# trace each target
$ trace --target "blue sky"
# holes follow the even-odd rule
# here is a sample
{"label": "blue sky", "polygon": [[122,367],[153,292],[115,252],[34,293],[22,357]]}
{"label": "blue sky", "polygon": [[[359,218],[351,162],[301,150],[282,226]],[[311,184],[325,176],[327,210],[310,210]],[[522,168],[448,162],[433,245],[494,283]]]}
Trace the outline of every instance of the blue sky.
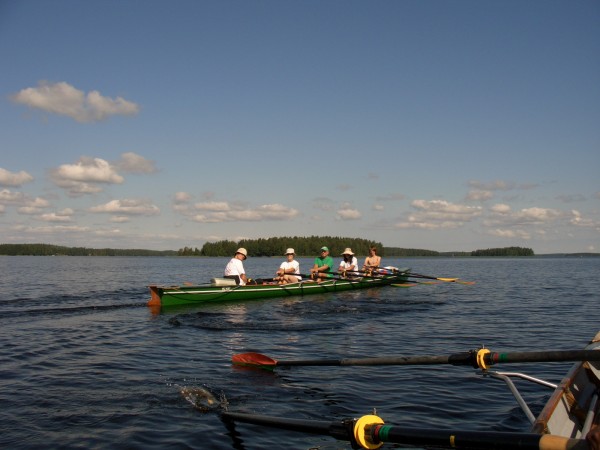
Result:
{"label": "blue sky", "polygon": [[325,235],[358,237],[380,241],[386,246],[454,251],[511,246],[531,247],[537,253],[600,251],[600,2],[594,1],[289,1],[156,1],[0,0],[0,146],[0,243],[40,242],[60,245],[123,248],[176,249],[222,239]]}

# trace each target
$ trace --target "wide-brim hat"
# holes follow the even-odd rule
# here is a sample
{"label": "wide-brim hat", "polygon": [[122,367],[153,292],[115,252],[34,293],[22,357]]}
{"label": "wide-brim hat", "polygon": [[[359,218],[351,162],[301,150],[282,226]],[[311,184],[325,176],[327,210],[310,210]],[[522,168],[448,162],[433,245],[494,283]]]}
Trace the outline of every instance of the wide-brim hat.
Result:
{"label": "wide-brim hat", "polygon": [[245,260],[247,257],[247,250],[244,248],[240,248],[236,251],[236,255],[238,253],[243,255]]}
{"label": "wide-brim hat", "polygon": [[288,248],[284,254],[284,256],[290,254],[294,254],[295,256],[295,252],[293,248]]}
{"label": "wide-brim hat", "polygon": [[342,254],[340,255],[351,255],[353,256],[354,254],[351,249],[352,248],[346,248]]}

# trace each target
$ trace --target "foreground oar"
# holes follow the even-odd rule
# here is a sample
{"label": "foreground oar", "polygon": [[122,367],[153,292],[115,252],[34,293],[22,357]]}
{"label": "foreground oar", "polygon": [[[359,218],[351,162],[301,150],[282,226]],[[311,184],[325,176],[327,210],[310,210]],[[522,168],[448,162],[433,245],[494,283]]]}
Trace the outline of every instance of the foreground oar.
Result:
{"label": "foreground oar", "polygon": [[588,449],[587,441],[580,439],[571,439],[559,436],[528,433],[475,431],[432,428],[408,428],[389,425],[385,425],[382,419],[374,415],[368,415],[361,418],[330,422],[312,420],[292,419],[270,416],[240,413],[223,412],[222,419],[289,430],[329,436],[339,440],[351,441],[353,448],[376,449],[385,443],[391,443],[415,446],[432,446],[444,448],[477,449],[518,449],[541,450],[581,450]]}
{"label": "foreground oar", "polygon": [[444,364],[459,365],[466,365],[485,370],[490,366],[499,363],[552,362],[579,361],[600,361],[600,351],[592,350],[537,351],[529,352],[499,353],[484,349],[442,356],[409,356],[330,359],[297,360],[279,361],[262,354],[253,352],[232,355],[232,362],[236,365],[255,367],[264,369],[273,370],[278,366],[363,366],[386,365],[440,365]]}

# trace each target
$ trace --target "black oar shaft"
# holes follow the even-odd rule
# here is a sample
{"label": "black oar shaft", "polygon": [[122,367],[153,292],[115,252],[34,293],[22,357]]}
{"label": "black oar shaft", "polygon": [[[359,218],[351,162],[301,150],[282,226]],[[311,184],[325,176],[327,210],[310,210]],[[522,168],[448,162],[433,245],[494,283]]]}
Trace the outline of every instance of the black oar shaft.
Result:
{"label": "black oar shaft", "polygon": [[450,363],[450,357],[446,356],[428,356],[402,357],[379,357],[357,358],[333,359],[299,360],[277,361],[277,366],[359,366],[382,365],[431,365],[446,364]]}
{"label": "black oar shaft", "polygon": [[[440,365],[445,364],[458,365],[467,365],[476,368],[488,368],[479,364],[477,356],[479,351],[470,351],[443,356],[410,356],[327,359],[299,360],[276,361],[276,366],[368,366],[391,365]],[[584,361],[600,361],[600,351],[592,350],[566,350],[564,351],[542,351],[506,353],[488,352],[482,355],[484,365],[489,366],[500,363],[549,362]]]}
{"label": "black oar shaft", "polygon": [[[380,443],[392,443],[404,445],[464,449],[493,449],[552,450],[585,450],[589,447],[584,439],[570,439],[558,436],[542,435],[531,433],[474,431],[431,428],[410,428],[376,423],[364,425],[360,441],[369,442],[376,445]],[[223,412],[222,417],[227,420],[288,430],[330,436],[339,440],[349,441],[356,445],[354,425],[358,422],[353,419],[349,419],[333,422],[313,420],[294,419],[245,413]]]}
{"label": "black oar shaft", "polygon": [[583,450],[589,448],[584,440],[576,439],[570,439],[556,436],[542,435],[531,433],[501,432],[432,429],[420,428],[407,428],[384,425],[373,427],[376,435],[372,439],[376,442],[386,442],[406,445],[443,447],[444,448],[471,449],[512,449],[535,450]]}
{"label": "black oar shaft", "polygon": [[555,362],[578,361],[600,361],[600,351],[594,350],[565,350],[563,351],[541,351],[504,353],[492,352],[485,356],[485,360],[487,364],[506,363],[533,362]]}
{"label": "black oar shaft", "polygon": [[262,415],[230,412],[224,412],[222,415],[223,418],[235,421],[289,430],[296,431],[328,435],[330,424],[322,421],[312,420],[293,419]]}
{"label": "black oar shaft", "polygon": [[288,430],[330,436],[340,440],[351,440],[352,434],[352,425],[353,421],[349,419],[345,421],[333,422],[329,422],[313,420],[295,419],[245,413],[223,412],[222,418],[228,420],[247,423]]}

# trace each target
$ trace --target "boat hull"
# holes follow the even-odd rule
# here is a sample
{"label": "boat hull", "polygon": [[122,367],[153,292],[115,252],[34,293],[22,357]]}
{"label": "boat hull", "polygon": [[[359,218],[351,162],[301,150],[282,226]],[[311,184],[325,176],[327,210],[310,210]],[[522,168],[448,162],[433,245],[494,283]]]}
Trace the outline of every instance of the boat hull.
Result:
{"label": "boat hull", "polygon": [[319,283],[311,281],[304,281],[297,283],[281,285],[275,284],[265,284],[241,286],[216,286],[210,285],[180,286],[149,285],[151,296],[148,306],[171,306],[245,300],[253,300],[328,293],[371,288],[376,288],[398,283],[407,283],[409,270],[404,270],[395,275],[360,279],[356,280],[334,279]]}
{"label": "boat hull", "polygon": [[[592,422],[596,424],[599,418],[597,407],[597,395],[600,388],[600,361],[583,361],[574,364],[555,390],[532,426],[532,431],[539,434],[550,434],[570,438],[584,438]],[[600,331],[585,349],[587,350],[600,350]],[[586,425],[586,420],[591,423]]]}

